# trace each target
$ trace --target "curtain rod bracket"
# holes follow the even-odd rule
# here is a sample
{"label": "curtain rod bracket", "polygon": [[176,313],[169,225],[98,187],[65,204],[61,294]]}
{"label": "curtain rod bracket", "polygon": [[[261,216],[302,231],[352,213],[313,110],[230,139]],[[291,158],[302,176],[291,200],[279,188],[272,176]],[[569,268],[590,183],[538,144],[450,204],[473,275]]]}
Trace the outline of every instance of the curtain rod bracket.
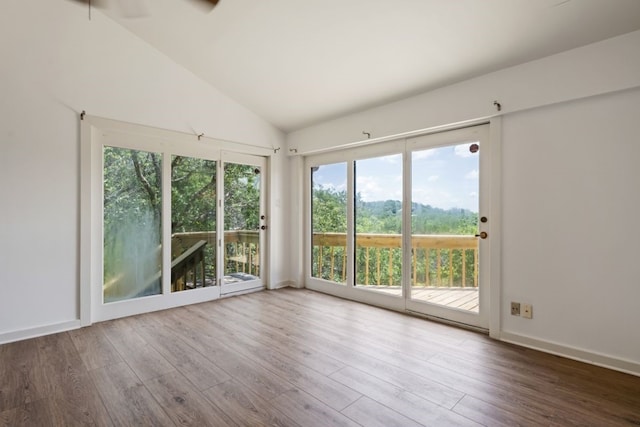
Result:
{"label": "curtain rod bracket", "polygon": [[202,140],[201,139],[204,135],[204,133],[199,133],[201,134],[197,134],[198,141]]}
{"label": "curtain rod bracket", "polygon": [[362,134],[367,136],[367,139],[370,139],[371,137],[371,133],[364,131],[362,131]]}
{"label": "curtain rod bracket", "polygon": [[502,110],[502,107],[500,103],[496,100],[494,100],[493,104],[499,112]]}
{"label": "curtain rod bracket", "polygon": [[83,110],[82,111],[80,114],[80,119],[83,120],[84,120],[85,114],[86,116],[86,112],[87,111]]}
{"label": "curtain rod bracket", "polygon": [[280,152],[281,147],[278,147],[273,149],[274,154],[276,154],[279,150]]}

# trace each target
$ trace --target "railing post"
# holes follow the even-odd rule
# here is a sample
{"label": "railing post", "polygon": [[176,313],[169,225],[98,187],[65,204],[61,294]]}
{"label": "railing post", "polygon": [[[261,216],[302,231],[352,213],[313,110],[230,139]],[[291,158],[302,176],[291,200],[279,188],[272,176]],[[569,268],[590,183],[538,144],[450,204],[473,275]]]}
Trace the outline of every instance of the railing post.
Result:
{"label": "railing post", "polygon": [[453,284],[453,261],[454,251],[453,249],[449,249],[449,260],[448,258],[449,264],[449,286],[451,287]]}
{"label": "railing post", "polygon": [[330,264],[330,280],[333,281],[334,279],[335,258],[335,249],[332,245],[330,248],[330,255],[331,259]]}
{"label": "railing post", "polygon": [[478,249],[476,248],[473,249],[474,255],[474,287],[477,287],[478,285]]}
{"label": "railing post", "polygon": [[381,283],[381,278],[380,259],[380,248],[376,248],[376,281],[375,285],[380,285]]}
{"label": "railing post", "polygon": [[388,248],[389,259],[388,272],[388,282],[389,286],[393,286],[393,248]]}
{"label": "railing post", "polygon": [[365,247],[365,285],[369,285],[369,247]]}
{"label": "railing post", "polygon": [[462,254],[462,273],[461,278],[462,276],[462,287],[466,287],[466,249],[463,249],[461,250]]}

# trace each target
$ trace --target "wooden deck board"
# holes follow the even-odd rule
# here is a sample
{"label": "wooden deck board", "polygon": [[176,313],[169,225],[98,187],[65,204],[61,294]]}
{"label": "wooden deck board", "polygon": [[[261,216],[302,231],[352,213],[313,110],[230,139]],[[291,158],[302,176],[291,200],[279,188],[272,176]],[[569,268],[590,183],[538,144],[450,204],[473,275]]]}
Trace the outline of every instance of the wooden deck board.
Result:
{"label": "wooden deck board", "polygon": [[[470,287],[466,288],[452,287],[454,288],[442,287],[424,287],[418,286],[412,288],[412,299],[418,301],[441,305],[475,312],[479,312],[479,299],[478,288],[474,288]],[[366,289],[371,291],[383,293],[399,297],[402,295],[400,286],[367,286],[359,285],[358,288]]]}

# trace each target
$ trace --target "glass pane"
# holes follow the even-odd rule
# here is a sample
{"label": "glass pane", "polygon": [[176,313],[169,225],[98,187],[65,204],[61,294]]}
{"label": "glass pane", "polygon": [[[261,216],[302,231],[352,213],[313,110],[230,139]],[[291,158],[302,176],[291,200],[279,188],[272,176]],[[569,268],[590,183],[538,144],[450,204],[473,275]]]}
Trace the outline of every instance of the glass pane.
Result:
{"label": "glass pane", "polygon": [[355,161],[355,264],[356,286],[400,296],[402,279],[402,185],[402,153],[388,156]]}
{"label": "glass pane", "polygon": [[172,197],[171,201],[172,213],[171,223],[172,228],[171,251],[172,255],[171,276],[171,286],[172,292],[216,285],[216,161],[180,156],[173,156],[171,167]]}
{"label": "glass pane", "polygon": [[347,217],[347,195],[346,191],[347,179],[347,163],[338,163],[313,167],[311,173],[313,244],[312,242],[311,276],[339,283],[346,284],[347,264],[346,239]]}
{"label": "glass pane", "polygon": [[103,244],[104,254],[103,297],[105,303],[161,293],[161,164],[162,156],[157,153],[110,147],[103,147],[103,179],[104,239]]}
{"label": "glass pane", "polygon": [[478,228],[479,194],[479,142],[473,142],[412,152],[412,235],[411,298],[449,307],[478,312],[478,244],[476,235]]}
{"label": "glass pane", "polygon": [[261,171],[259,167],[232,163],[224,163],[224,211],[225,233],[224,283],[229,284],[258,279],[260,275],[260,249],[259,245]]}

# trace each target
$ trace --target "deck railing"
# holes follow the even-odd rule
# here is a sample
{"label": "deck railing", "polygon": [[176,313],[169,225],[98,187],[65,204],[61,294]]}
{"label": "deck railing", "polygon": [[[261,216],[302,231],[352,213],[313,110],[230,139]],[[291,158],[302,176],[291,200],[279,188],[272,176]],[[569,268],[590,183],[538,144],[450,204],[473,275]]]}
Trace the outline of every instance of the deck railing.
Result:
{"label": "deck railing", "polygon": [[[260,276],[260,261],[259,232],[251,230],[235,230],[231,231],[225,231],[224,236],[225,249],[224,252],[224,264],[230,270],[256,276]],[[182,254],[188,252],[190,248],[194,247],[203,241],[209,244],[203,249],[211,251],[217,246],[216,232],[205,232],[192,232],[174,233],[172,236],[172,258],[176,259]],[[207,270],[204,275],[209,281],[216,277],[213,257],[211,254],[208,263],[203,267]]]}
{"label": "deck railing", "polygon": [[[412,235],[411,240],[412,261],[411,270],[411,281],[413,286],[454,287],[478,287],[478,242],[476,237],[469,235]],[[364,234],[358,233],[355,240],[356,250],[356,275],[358,284],[366,285],[401,286],[402,236],[394,234]],[[313,233],[313,244],[312,276],[343,283],[346,279],[346,233]]]}

